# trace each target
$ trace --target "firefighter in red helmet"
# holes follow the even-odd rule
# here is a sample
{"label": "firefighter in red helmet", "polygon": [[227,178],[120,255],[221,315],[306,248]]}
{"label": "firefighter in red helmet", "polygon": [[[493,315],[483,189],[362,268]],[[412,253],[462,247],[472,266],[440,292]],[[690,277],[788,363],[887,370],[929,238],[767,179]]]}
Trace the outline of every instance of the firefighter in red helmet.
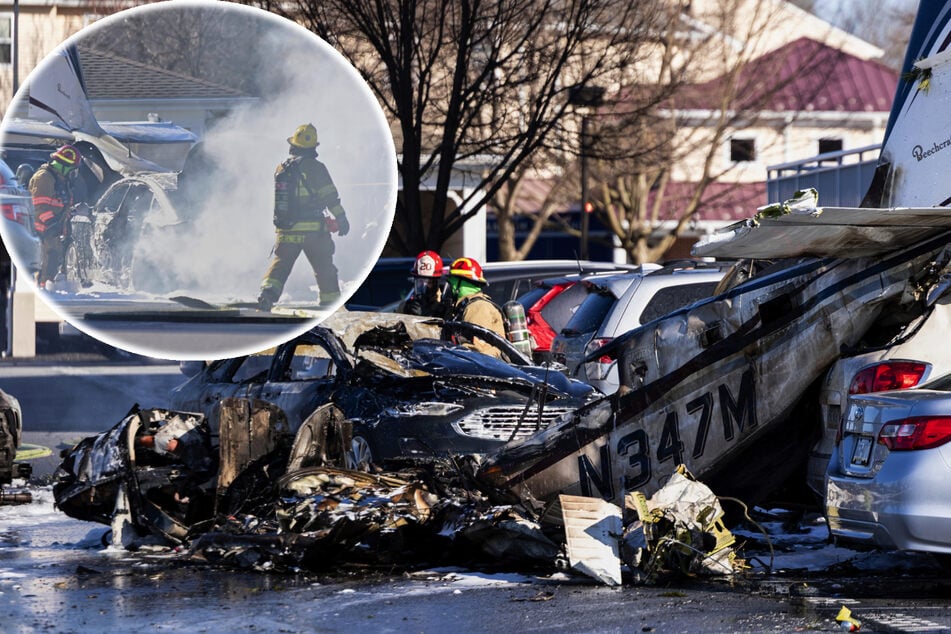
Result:
{"label": "firefighter in red helmet", "polygon": [[37,281],[40,287],[50,289],[53,281],[60,270],[64,261],[68,214],[76,201],[74,190],[82,157],[79,151],[73,145],[64,145],[50,155],[50,160],[39,167],[31,178],[29,184],[34,210],[34,226],[41,240],[41,264]]}
{"label": "firefighter in red helmet", "polygon": [[442,301],[444,264],[441,256],[434,251],[427,250],[420,253],[416,258],[411,268],[411,274],[414,286],[412,293],[399,307],[398,312],[406,314],[433,317],[445,317],[446,308]]}
{"label": "firefighter in red helmet", "polygon": [[[506,338],[504,321],[502,311],[482,290],[488,284],[478,261],[472,258],[463,257],[451,262],[447,285],[451,306],[446,321],[463,321],[483,327],[494,332],[504,339]],[[496,358],[500,357],[500,350],[476,337],[470,342],[466,342],[478,351]]]}

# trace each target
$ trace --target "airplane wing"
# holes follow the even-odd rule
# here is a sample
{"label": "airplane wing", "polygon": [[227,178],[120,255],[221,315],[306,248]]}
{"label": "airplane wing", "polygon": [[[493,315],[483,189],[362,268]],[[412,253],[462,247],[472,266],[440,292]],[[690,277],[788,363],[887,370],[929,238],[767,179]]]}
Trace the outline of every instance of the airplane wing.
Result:
{"label": "airplane wing", "polygon": [[101,124],[102,133],[98,136],[77,130],[67,130],[51,122],[34,121],[26,119],[10,119],[3,122],[4,144],[22,142],[22,138],[41,139],[45,142],[54,145],[79,141],[87,141],[98,148],[111,168],[123,174],[131,174],[143,172],[163,172],[167,169],[132,154],[125,144],[132,143],[155,144],[180,143],[195,143],[198,139],[196,135],[188,130],[169,122],[115,122]]}
{"label": "airplane wing", "polygon": [[74,47],[65,47],[56,55],[51,56],[42,69],[42,81],[31,80],[29,87],[29,118],[38,121],[49,121],[58,126],[69,130],[82,129],[94,135],[102,133],[88,100],[77,51]]}
{"label": "airplane wing", "polygon": [[52,123],[13,118],[5,120],[3,124],[4,136],[4,142],[7,143],[10,137],[24,137],[48,139],[56,143],[67,143],[75,140],[74,135],[69,131]]}
{"label": "airplane wing", "polygon": [[693,254],[702,257],[741,258],[789,258],[805,256],[853,258],[885,254],[901,247],[917,243],[951,226],[951,210],[941,207],[875,209],[871,208],[853,208],[819,207],[808,213],[792,213],[778,217],[744,221],[727,227],[724,231],[733,231],[731,235],[699,243],[693,247]]}

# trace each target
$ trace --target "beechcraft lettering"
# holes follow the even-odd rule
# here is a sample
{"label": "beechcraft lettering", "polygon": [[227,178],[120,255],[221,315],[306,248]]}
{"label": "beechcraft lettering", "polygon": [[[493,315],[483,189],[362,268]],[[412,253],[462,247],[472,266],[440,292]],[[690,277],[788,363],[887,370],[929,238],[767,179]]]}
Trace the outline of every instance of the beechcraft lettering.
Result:
{"label": "beechcraft lettering", "polygon": [[662,414],[664,421],[659,427],[659,437],[652,442],[646,429],[658,428],[649,424],[621,436],[613,447],[616,458],[612,457],[609,445],[600,446],[597,464],[585,453],[578,456],[578,476],[582,495],[589,497],[599,496],[607,500],[614,499],[616,495],[612,465],[617,465],[624,491],[638,490],[649,482],[655,469],[651,465],[668,463],[672,468],[687,462],[682,431],[696,429],[690,449],[690,457],[695,460],[703,458],[716,410],[719,410],[720,432],[725,442],[735,441],[757,426],[757,413],[755,387],[752,369],[747,369],[742,375],[738,386],[733,390],[726,382],[685,403],[683,412],[672,410]]}

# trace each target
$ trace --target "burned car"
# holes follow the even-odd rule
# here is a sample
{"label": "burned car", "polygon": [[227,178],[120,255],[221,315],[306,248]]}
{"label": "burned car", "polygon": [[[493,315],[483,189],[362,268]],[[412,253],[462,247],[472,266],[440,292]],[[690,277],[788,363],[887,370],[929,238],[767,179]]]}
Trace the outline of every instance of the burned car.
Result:
{"label": "burned car", "polygon": [[[483,533],[510,516],[489,514],[491,505],[466,478],[473,476],[481,454],[531,435],[600,395],[589,386],[531,364],[512,345],[478,326],[403,315],[341,312],[314,328],[265,353],[209,363],[174,391],[172,409],[135,409],[110,431],[85,439],[65,454],[53,487],[57,506],[71,517],[112,525],[112,544],[133,548],[144,539],[159,538],[163,544],[189,544],[206,559],[240,551],[252,559],[300,557],[287,565],[321,566],[379,533],[425,524],[428,545],[445,525],[469,524]],[[494,343],[510,364],[451,342],[451,338],[476,336]],[[465,510],[477,498],[483,501],[479,511]],[[544,550],[549,559],[558,550],[553,546]],[[261,533],[248,529],[247,522],[261,527]],[[360,501],[341,498],[351,491]]]}
{"label": "burned car", "polygon": [[[534,366],[507,341],[471,324],[385,313],[340,312],[309,331],[272,350],[259,354],[211,362],[170,394],[173,409],[204,413],[216,435],[221,400],[230,397],[257,399],[276,405],[286,414],[291,431],[296,433],[308,417],[323,404],[333,404],[353,426],[348,460],[354,465],[395,458],[444,456],[450,454],[482,454],[515,439],[527,437],[599,395],[592,387],[543,367]],[[450,342],[453,336],[473,336],[495,343],[509,363]]]}
{"label": "burned car", "polygon": [[173,173],[153,173],[120,179],[107,188],[92,207],[84,204],[73,212],[70,221],[66,254],[66,277],[68,282],[84,287],[99,283],[123,290],[133,289],[148,292],[166,292],[175,286],[163,278],[162,268],[151,262],[149,249],[138,248],[138,244],[148,244],[155,240],[156,233],[174,231],[183,224],[173,204],[177,176]]}
{"label": "burned car", "polygon": [[29,475],[29,464],[18,465],[14,462],[17,450],[20,444],[22,429],[22,414],[19,402],[15,397],[0,390],[0,486],[11,483],[14,478],[25,477]]}

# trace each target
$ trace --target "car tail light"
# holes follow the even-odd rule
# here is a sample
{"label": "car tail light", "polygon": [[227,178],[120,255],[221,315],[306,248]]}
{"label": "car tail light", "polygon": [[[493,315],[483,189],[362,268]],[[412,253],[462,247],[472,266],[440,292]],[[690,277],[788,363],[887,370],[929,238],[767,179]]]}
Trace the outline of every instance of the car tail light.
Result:
{"label": "car tail light", "polygon": [[855,375],[849,389],[849,394],[858,394],[905,389],[916,386],[922,378],[927,368],[927,364],[918,362],[900,361],[893,361],[880,363],[863,369]]}
{"label": "car tail light", "polygon": [[[614,358],[608,354],[603,354],[587,364],[588,369],[587,371],[588,379],[595,380],[602,380],[606,379],[614,362]],[[586,357],[591,353],[614,340],[610,338],[594,338],[586,345],[585,352]]]}
{"label": "car tail light", "polygon": [[28,226],[29,220],[28,215],[23,213],[19,206],[15,204],[2,204],[2,216],[6,219],[16,223]]}
{"label": "car tail light", "polygon": [[889,423],[883,426],[879,434],[878,441],[892,451],[928,449],[940,446],[951,440],[951,416],[935,416],[933,417],[915,417]]}
{"label": "car tail light", "polygon": [[[591,353],[609,343],[614,339],[609,337],[610,338],[594,338],[586,345],[585,352],[586,357]],[[603,353],[596,361],[600,363],[611,363],[614,359],[609,355]]]}

